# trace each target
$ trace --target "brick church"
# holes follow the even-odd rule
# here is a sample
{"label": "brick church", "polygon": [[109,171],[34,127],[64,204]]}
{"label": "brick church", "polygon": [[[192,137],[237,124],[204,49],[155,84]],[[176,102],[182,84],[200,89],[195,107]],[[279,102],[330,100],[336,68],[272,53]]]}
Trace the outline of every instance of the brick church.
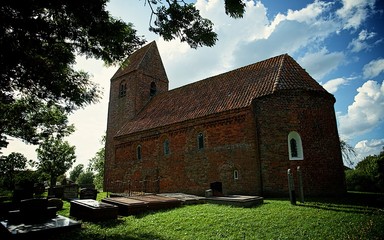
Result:
{"label": "brick church", "polygon": [[171,90],[168,89],[168,78],[155,42],[151,42],[138,50],[128,58],[127,63],[117,71],[111,79],[106,144],[104,191],[123,192],[133,191],[159,193],[176,192],[203,195],[212,183],[220,182],[223,194],[265,195],[288,195],[287,169],[292,170],[297,188],[298,183],[296,170],[299,165],[302,172],[304,191],[305,195],[333,195],[346,192],[342,158],[334,108],[335,98],[313,79],[293,58],[286,54],[281,55]]}

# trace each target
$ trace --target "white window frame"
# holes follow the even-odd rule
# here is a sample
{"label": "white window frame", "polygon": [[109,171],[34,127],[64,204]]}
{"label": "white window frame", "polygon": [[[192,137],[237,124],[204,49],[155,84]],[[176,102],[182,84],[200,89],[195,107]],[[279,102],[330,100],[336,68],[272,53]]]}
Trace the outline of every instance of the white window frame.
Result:
{"label": "white window frame", "polygon": [[[288,138],[287,142],[288,144],[289,160],[304,160],[304,156],[303,152],[302,141],[300,136],[298,132],[294,131],[292,131],[288,134]],[[292,156],[291,141],[291,139],[294,139],[296,142],[297,153],[297,157]]]}

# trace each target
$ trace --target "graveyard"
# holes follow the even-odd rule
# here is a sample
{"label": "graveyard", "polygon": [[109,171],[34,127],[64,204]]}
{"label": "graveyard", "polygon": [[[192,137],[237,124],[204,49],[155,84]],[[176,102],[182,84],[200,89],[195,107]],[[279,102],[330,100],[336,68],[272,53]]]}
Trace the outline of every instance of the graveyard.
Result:
{"label": "graveyard", "polygon": [[[0,232],[2,239],[16,239],[45,238],[74,229],[81,228],[82,222],[100,222],[119,219],[118,217],[144,214],[148,212],[161,211],[180,207],[189,204],[199,204],[212,202],[222,204],[249,207],[255,206],[263,203],[263,198],[259,197],[231,195],[232,196],[225,196],[220,192],[209,190],[206,197],[202,197],[180,193],[172,194],[154,194],[141,192],[137,193],[121,194],[117,194],[111,193],[101,199],[97,197],[99,192],[93,188],[81,188],[76,184],[69,184],[67,185],[59,185],[48,189],[42,193],[36,194],[35,189],[25,188],[18,188],[13,191],[12,198],[8,201],[4,197],[0,206],[1,211],[0,218]],[[59,214],[64,206],[69,209],[69,214]]]}
{"label": "graveyard", "polygon": [[8,206],[9,211],[5,213],[6,201],[2,200],[1,205],[1,239],[30,239],[31,237],[39,239],[276,239],[280,238],[291,239],[379,239],[383,237],[384,219],[384,194],[350,193],[340,198],[308,198],[302,203],[299,198],[294,202],[289,197],[281,198],[261,198],[254,196],[214,196],[208,191],[206,196],[198,196],[180,193],[165,193],[161,194],[135,193],[126,194],[106,192],[100,192],[94,189],[81,189],[74,186],[69,186],[57,191],[55,196],[46,193],[39,197],[21,200],[15,209]]}

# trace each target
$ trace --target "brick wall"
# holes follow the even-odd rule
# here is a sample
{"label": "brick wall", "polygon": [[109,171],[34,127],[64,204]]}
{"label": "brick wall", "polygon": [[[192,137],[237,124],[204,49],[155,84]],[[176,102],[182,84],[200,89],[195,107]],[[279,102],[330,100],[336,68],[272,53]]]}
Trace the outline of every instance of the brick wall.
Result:
{"label": "brick wall", "polygon": [[[115,154],[114,146],[115,144],[113,139],[117,131],[121,129],[129,120],[133,119],[136,115],[151,99],[150,93],[151,83],[155,82],[157,89],[157,94],[168,91],[168,79],[159,79],[151,75],[146,74],[141,70],[136,70],[134,71],[122,76],[111,80],[110,94],[108,112],[106,143],[106,155],[105,168],[106,172],[114,171],[113,167],[113,163],[115,159],[114,152]],[[125,96],[120,97],[119,94],[120,83],[125,83],[127,87]],[[158,66],[156,71],[163,69],[162,66]],[[154,64],[152,68],[156,68]]]}
{"label": "brick wall", "polygon": [[[107,171],[105,180],[109,191],[139,191],[180,192],[203,195],[205,190],[210,188],[210,183],[218,181],[223,183],[223,193],[228,194],[260,194],[260,172],[257,157],[257,144],[255,130],[255,119],[250,109],[244,109],[240,111],[219,114],[203,119],[195,119],[184,123],[176,124],[166,128],[160,128],[119,139],[120,143],[116,149],[116,158],[113,168]],[[197,149],[197,137],[198,133],[204,133],[205,149]],[[163,143],[166,139],[169,141],[170,151],[169,155],[164,155]],[[137,145],[142,147],[142,160],[137,159]],[[238,179],[234,179],[234,170],[238,171]]]}
{"label": "brick wall", "polygon": [[[300,166],[303,173],[304,191],[306,195],[331,195],[343,193],[345,192],[344,174],[334,108],[334,99],[331,95],[314,92],[295,90],[297,91],[286,91],[254,100],[254,108],[260,145],[260,157],[262,172],[262,180],[263,191],[265,195],[288,194],[287,171],[290,167],[296,179],[297,176],[297,167]],[[295,131],[300,134],[303,148],[304,160],[289,160],[288,149],[288,135],[291,131]],[[298,185],[297,178],[294,184]]]}

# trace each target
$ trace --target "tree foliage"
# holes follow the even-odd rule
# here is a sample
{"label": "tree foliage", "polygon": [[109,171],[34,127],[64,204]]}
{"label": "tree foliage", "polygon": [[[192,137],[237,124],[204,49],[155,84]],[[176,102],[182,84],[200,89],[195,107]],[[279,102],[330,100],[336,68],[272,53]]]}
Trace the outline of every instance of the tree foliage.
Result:
{"label": "tree foliage", "polygon": [[68,122],[66,115],[76,109],[98,101],[100,95],[100,91],[97,85],[91,82],[87,73],[74,70],[75,58],[77,54],[104,60],[108,64],[113,64],[122,60],[145,42],[141,37],[137,36],[132,24],[113,18],[105,9],[107,0],[86,0],[78,1],[66,0],[54,1],[44,0],[40,1],[2,0],[0,4],[0,98],[0,111],[7,114],[0,115],[0,148],[7,145],[7,135],[17,137],[34,144],[44,136],[49,135],[56,130],[60,135],[72,130],[66,126]]}
{"label": "tree foliage", "polygon": [[88,171],[91,171],[95,173],[94,178],[94,183],[97,189],[101,189],[103,188],[104,176],[104,169],[105,149],[105,134],[102,138],[101,143],[103,146],[104,147],[100,148],[98,152],[97,151],[95,155],[89,162]]}
{"label": "tree foliage", "polygon": [[72,171],[70,171],[69,175],[69,179],[74,182],[76,182],[80,175],[84,170],[84,166],[83,164],[79,164],[75,166]]}
{"label": "tree foliage", "polygon": [[377,155],[371,155],[366,157],[361,161],[357,164],[355,169],[349,170],[346,171],[346,178],[347,186],[349,190],[367,191],[374,191],[384,192],[384,149]]}
{"label": "tree foliage", "polygon": [[[1,0],[0,8],[0,111],[5,114],[0,115],[0,149],[7,146],[7,136],[19,138],[29,143],[36,144],[53,135],[60,137],[70,134],[73,130],[73,126],[68,126],[67,115],[80,108],[99,101],[100,95],[100,89],[96,84],[90,81],[90,77],[86,72],[74,69],[77,54],[102,60],[107,64],[119,64],[138,48],[145,43],[145,39],[137,34],[132,23],[126,23],[119,19],[113,18],[106,9],[107,0],[59,0],[55,1],[43,0],[37,1]],[[153,12],[150,17],[150,30],[160,35],[166,40],[178,38],[182,41],[186,42],[193,48],[201,46],[213,46],[217,40],[217,35],[213,30],[213,23],[209,20],[202,17],[194,4],[179,0],[144,0]],[[243,16],[245,9],[245,3],[241,0],[225,0],[225,12],[231,17],[238,18]]]}
{"label": "tree foliage", "polygon": [[77,183],[80,185],[90,185],[94,184],[94,178],[95,176],[93,172],[91,171],[85,171],[87,172],[82,172],[79,176],[77,180]]}
{"label": "tree foliage", "polygon": [[352,159],[357,156],[356,155],[355,149],[344,140],[340,140],[340,146],[342,154],[342,157],[345,164],[351,167],[353,166],[353,163]]}
{"label": "tree foliage", "polygon": [[[199,11],[194,4],[185,2],[184,0],[146,0],[152,11],[150,22],[150,30],[157,34],[158,34],[168,41],[177,38],[179,38],[182,42],[186,42],[193,48],[204,46],[214,46],[217,40],[218,40],[217,35],[213,30],[213,23],[208,19],[202,17]],[[245,11],[245,3],[241,0],[225,0],[225,13],[231,17],[236,18],[242,18]],[[152,19],[154,15],[156,18],[153,22],[154,27],[152,24]]]}
{"label": "tree foliage", "polygon": [[37,168],[42,172],[46,173],[50,175],[50,181],[51,187],[56,186],[57,177],[63,174],[71,168],[76,159],[75,152],[75,146],[70,146],[68,142],[60,139],[50,138],[45,141],[36,149],[37,153],[37,157],[39,161],[37,164]]}
{"label": "tree foliage", "polygon": [[0,156],[0,173],[2,177],[3,184],[9,189],[13,189],[15,182],[15,177],[17,172],[21,171],[26,169],[28,163],[31,163],[23,154],[15,152],[13,152],[7,156]]}

